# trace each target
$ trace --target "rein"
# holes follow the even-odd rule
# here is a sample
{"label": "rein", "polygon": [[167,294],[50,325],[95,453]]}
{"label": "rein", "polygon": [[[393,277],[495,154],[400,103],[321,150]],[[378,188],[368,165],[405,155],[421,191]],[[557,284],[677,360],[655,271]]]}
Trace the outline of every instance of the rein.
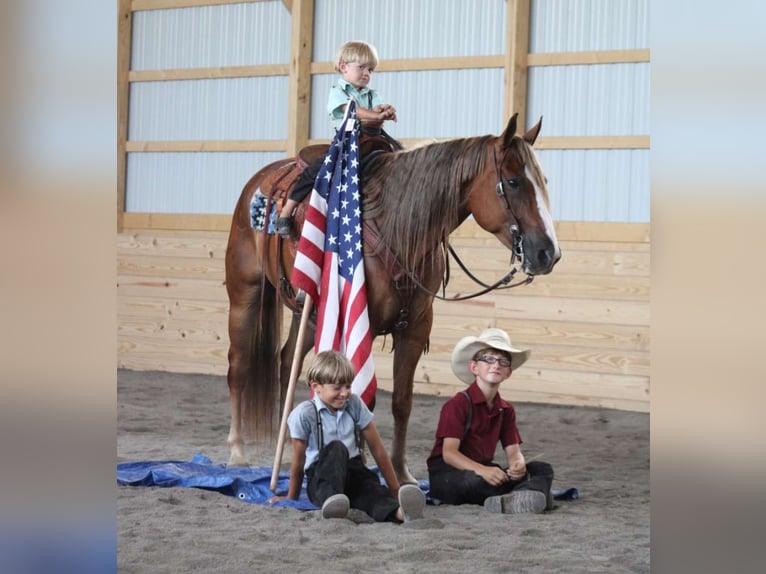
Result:
{"label": "rein", "polygon": [[[497,181],[496,193],[503,201],[510,221],[509,226],[512,236],[512,247],[510,264],[512,268],[507,274],[493,284],[489,285],[480,280],[471,273],[454,250],[451,245],[447,245],[448,251],[468,277],[484,289],[469,295],[448,297],[434,292],[429,289],[418,280],[414,272],[404,268],[388,245],[383,244],[377,231],[368,225],[369,230],[375,237],[374,243],[376,247],[375,251],[378,256],[389,262],[387,266],[393,265],[399,272],[407,277],[416,287],[437,299],[445,301],[459,301],[468,300],[485,294],[494,290],[506,289],[531,283],[535,275],[528,275],[524,280],[512,283],[513,278],[519,269],[513,266],[516,259],[523,263],[523,239],[518,222],[513,213],[508,197],[505,192],[505,186],[516,187],[520,184],[515,180],[504,181],[498,163],[496,150],[492,149]],[[449,256],[445,254],[445,276],[442,293],[448,282],[449,274]],[[400,287],[398,278],[392,276],[398,291]],[[385,258],[380,252],[380,247],[384,248],[387,253]],[[505,160],[506,149],[501,160]]]}
{"label": "rein", "polygon": [[[526,279],[514,284],[506,285],[503,283],[508,283],[513,277],[518,270],[518,268],[513,268],[504,278],[492,285],[488,285],[473,275],[457,254],[451,244],[447,249],[462,270],[469,278],[479,285],[486,288],[486,290],[478,294],[482,294],[495,289],[500,290],[527,284],[531,283],[534,279],[534,275],[528,275]],[[470,297],[476,296],[475,294]]]}
{"label": "rein", "polygon": [[[365,240],[373,249],[373,253],[383,261],[394,281],[397,291],[400,291],[400,277],[404,276],[419,289],[437,299],[445,301],[461,301],[471,299],[485,294],[494,290],[506,289],[532,283],[534,275],[527,276],[524,280],[510,284],[514,276],[518,272],[518,268],[513,268],[503,277],[491,285],[487,285],[475,277],[467,268],[454,251],[451,246],[447,247],[458,264],[472,280],[485,288],[469,295],[448,297],[432,291],[418,280],[415,273],[403,267],[389,246],[383,242],[375,227],[365,222]],[[447,275],[449,270],[448,260],[445,254],[445,267]],[[443,283],[446,288],[447,279]]]}

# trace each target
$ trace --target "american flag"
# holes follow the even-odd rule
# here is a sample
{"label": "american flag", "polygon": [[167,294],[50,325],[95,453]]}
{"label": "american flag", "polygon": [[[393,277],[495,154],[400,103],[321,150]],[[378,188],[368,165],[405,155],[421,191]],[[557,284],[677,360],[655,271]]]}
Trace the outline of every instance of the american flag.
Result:
{"label": "american flag", "polygon": [[317,326],[315,338],[315,352],[334,349],[344,354],[353,364],[356,375],[352,384],[352,392],[360,396],[368,406],[374,398],[377,384],[372,353],[372,339],[369,322],[362,248],[358,131],[355,101],[349,100],[345,117],[337,132],[322,166],[316,178],[297,251],[291,282],[296,288],[303,289],[317,305]]}

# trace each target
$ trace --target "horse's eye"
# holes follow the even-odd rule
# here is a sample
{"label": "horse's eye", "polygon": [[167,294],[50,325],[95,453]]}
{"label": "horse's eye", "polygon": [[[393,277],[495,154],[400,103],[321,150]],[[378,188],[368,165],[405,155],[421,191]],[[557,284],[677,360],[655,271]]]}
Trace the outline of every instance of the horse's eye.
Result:
{"label": "horse's eye", "polygon": [[514,177],[507,180],[507,184],[513,189],[519,189],[520,185],[520,181],[519,179]]}

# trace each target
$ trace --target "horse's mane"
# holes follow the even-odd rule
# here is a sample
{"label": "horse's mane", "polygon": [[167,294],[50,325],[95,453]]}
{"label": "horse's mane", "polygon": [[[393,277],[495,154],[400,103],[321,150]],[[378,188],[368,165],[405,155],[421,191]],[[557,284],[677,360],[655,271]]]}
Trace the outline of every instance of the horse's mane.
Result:
{"label": "horse's mane", "polygon": [[417,273],[426,262],[423,257],[440,242],[446,241],[450,232],[456,227],[461,193],[465,185],[484,170],[488,144],[495,136],[488,135],[443,141],[403,151],[382,154],[372,159],[362,173],[363,205],[363,218],[377,220],[382,240],[396,255],[406,270]]}

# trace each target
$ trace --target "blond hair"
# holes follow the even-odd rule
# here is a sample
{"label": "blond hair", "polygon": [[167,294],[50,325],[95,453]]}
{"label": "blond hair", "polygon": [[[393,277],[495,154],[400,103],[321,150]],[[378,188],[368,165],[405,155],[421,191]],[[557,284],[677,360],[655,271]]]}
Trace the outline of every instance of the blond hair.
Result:
{"label": "blond hair", "polygon": [[367,43],[360,41],[351,41],[344,44],[339,50],[336,58],[335,71],[339,72],[341,63],[357,63],[364,66],[368,66],[372,69],[376,68],[378,64],[378,55],[375,47]]}
{"label": "blond hair", "polygon": [[314,381],[321,385],[328,384],[350,385],[355,377],[354,368],[350,361],[342,354],[336,351],[329,350],[318,353],[307,373],[307,381],[309,385]]}

